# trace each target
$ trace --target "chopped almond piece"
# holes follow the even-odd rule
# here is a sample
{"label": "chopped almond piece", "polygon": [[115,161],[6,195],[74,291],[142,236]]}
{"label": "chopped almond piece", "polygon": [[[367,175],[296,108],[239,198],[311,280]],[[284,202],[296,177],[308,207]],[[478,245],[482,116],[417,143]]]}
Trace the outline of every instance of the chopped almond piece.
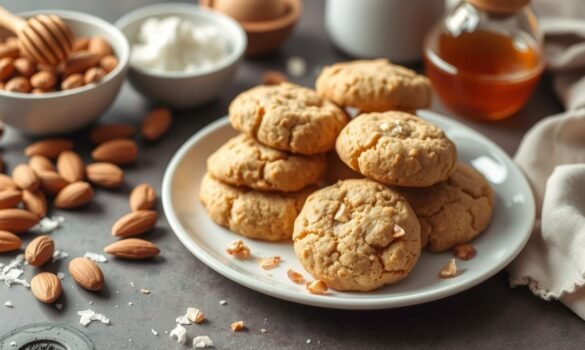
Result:
{"label": "chopped almond piece", "polygon": [[193,323],[197,323],[198,324],[204,321],[205,320],[205,316],[202,311],[196,308],[189,307],[185,315],[186,318]]}
{"label": "chopped almond piece", "polygon": [[258,258],[257,261],[265,271],[279,266],[281,260],[280,256],[272,256],[274,257],[264,258]]}
{"label": "chopped almond piece", "polygon": [[451,278],[456,276],[457,274],[457,268],[455,259],[450,259],[448,263],[443,267],[439,274],[440,278]]}
{"label": "chopped almond piece", "polygon": [[239,259],[248,259],[250,256],[250,250],[245,244],[242,240],[236,240],[232,242],[231,242],[226,250],[226,252],[230,255],[235,257]]}
{"label": "chopped almond piece", "polygon": [[310,281],[306,283],[306,287],[308,291],[312,294],[316,294],[321,295],[326,293],[328,289],[327,285],[324,281],[320,280],[316,280],[314,281]]}
{"label": "chopped almond piece", "polygon": [[235,332],[244,330],[245,326],[243,321],[236,321],[238,322],[233,322],[231,325],[231,330]]}
{"label": "chopped almond piece", "polygon": [[395,224],[394,227],[394,232],[393,237],[396,238],[397,238],[401,237],[405,235],[405,233],[404,229],[400,226]]}
{"label": "chopped almond piece", "polygon": [[302,274],[295,271],[293,269],[289,269],[287,272],[287,274],[290,280],[295,283],[300,284],[304,282],[304,277]]}
{"label": "chopped almond piece", "polygon": [[456,246],[453,248],[453,252],[454,256],[460,259],[465,260],[469,260],[473,258],[476,254],[476,251],[474,247],[469,243],[463,243],[465,244],[460,244]]}

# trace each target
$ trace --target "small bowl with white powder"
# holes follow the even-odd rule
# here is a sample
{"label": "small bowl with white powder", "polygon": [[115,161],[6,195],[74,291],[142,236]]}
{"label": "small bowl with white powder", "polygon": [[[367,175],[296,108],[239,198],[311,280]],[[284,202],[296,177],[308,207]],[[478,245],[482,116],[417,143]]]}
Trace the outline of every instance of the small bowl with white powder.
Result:
{"label": "small bowl with white powder", "polygon": [[131,46],[129,80],[133,87],[150,100],[176,108],[187,108],[201,105],[219,95],[233,80],[237,67],[243,56],[247,45],[246,34],[238,23],[225,15],[189,3],[163,3],[137,9],[125,15],[116,22],[116,26],[126,35]]}

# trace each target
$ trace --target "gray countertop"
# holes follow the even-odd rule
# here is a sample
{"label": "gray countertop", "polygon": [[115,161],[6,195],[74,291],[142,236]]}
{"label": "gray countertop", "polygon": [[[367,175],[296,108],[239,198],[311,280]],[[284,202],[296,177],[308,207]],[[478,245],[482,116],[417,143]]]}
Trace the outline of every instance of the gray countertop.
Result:
{"label": "gray countertop", "polygon": [[[20,286],[7,287],[0,284],[0,305],[10,299],[15,308],[0,307],[0,334],[20,326],[36,322],[56,322],[69,324],[85,332],[99,349],[135,348],[140,349],[158,349],[183,348],[163,333],[175,327],[175,318],[184,313],[187,306],[199,307],[208,315],[210,321],[200,326],[187,326],[189,336],[208,334],[219,349],[286,349],[319,348],[327,349],[388,348],[563,348],[581,348],[585,340],[584,323],[559,302],[547,302],[535,297],[525,288],[510,289],[504,271],[468,291],[445,299],[422,305],[390,310],[372,311],[339,311],[299,305],[269,297],[247,289],[217,274],[189,253],[174,236],[162,214],[157,229],[146,236],[161,247],[163,255],[154,261],[132,262],[113,260],[101,265],[105,275],[107,288],[97,295],[78,288],[68,276],[64,279],[63,311],[37,302],[29,291]],[[127,171],[127,187],[120,191],[98,190],[94,202],[84,210],[51,213],[67,218],[63,228],[51,234],[59,247],[74,257],[89,251],[99,251],[112,240],[109,231],[112,223],[127,210],[127,194],[130,187],[141,182],[149,182],[159,190],[166,165],[183,142],[205,125],[225,114],[228,103],[237,93],[258,83],[262,72],[270,68],[284,69],[287,57],[302,56],[311,68],[346,59],[328,40],[322,24],[323,1],[306,1],[304,15],[294,35],[278,54],[268,57],[244,62],[233,85],[216,101],[199,109],[177,113],[171,132],[159,144],[143,146],[139,161]],[[515,118],[492,124],[462,121],[491,138],[512,155],[524,132],[539,119],[560,111],[561,107],[550,88],[550,79],[546,77],[529,103]],[[37,8],[64,8],[89,12],[113,21],[127,11],[152,1],[8,0],[2,4],[15,11]],[[138,124],[150,106],[127,85],[104,117],[104,121],[123,121]],[[10,129],[0,144],[0,149],[10,168],[24,160],[22,149],[31,141]],[[94,323],[81,327],[76,311],[91,308],[111,318],[111,326]],[[249,331],[234,334],[229,328],[230,322],[244,319]],[[66,272],[66,260],[48,266],[49,270]],[[312,86],[315,76],[309,74],[296,82]],[[85,144],[86,131],[75,135],[80,144]],[[434,111],[450,114],[435,101]],[[1,255],[0,262],[5,263],[15,255]],[[151,295],[141,295],[139,288],[150,288]],[[27,267],[26,278],[30,280],[35,269]],[[218,303],[222,298],[228,302],[223,306]],[[159,331],[158,337],[152,334],[151,329]],[[26,242],[34,236],[27,233]],[[87,156],[89,147],[82,150]]]}

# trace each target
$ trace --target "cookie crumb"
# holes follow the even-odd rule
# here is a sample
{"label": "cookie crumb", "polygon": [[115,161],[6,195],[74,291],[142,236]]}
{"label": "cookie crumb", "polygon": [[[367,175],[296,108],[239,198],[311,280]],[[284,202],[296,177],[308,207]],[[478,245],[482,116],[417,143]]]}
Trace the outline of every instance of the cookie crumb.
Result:
{"label": "cookie crumb", "polygon": [[13,308],[13,305],[11,301],[7,300],[4,304],[4,306],[9,308]]}
{"label": "cookie crumb", "polygon": [[258,258],[257,261],[264,270],[268,270],[279,266],[281,260],[280,256],[271,256],[273,257],[265,258]]}
{"label": "cookie crumb", "polygon": [[261,328],[260,331],[260,332],[264,334],[268,332],[267,331],[265,328]]}
{"label": "cookie crumb", "polygon": [[442,269],[438,275],[442,278],[451,278],[456,276],[457,274],[457,268],[455,259],[451,258],[449,261]]}
{"label": "cookie crumb", "polygon": [[457,246],[453,247],[453,252],[454,256],[462,260],[469,260],[473,258],[476,254],[476,250],[472,244],[468,243],[462,243],[464,244],[455,245]]}
{"label": "cookie crumb", "polygon": [[176,318],[176,323],[182,325],[189,325],[191,324],[189,320],[185,315],[181,315]]}
{"label": "cookie crumb", "polygon": [[69,253],[61,250],[55,250],[53,254],[52,261],[53,263],[67,258],[69,257]]}
{"label": "cookie crumb", "polygon": [[11,341],[10,344],[11,347],[16,347],[17,345],[18,344],[14,341]]}
{"label": "cookie crumb", "polygon": [[141,294],[146,295],[150,294],[150,290],[149,289],[141,288],[140,291]]}
{"label": "cookie crumb", "polygon": [[243,321],[235,321],[237,322],[233,322],[230,326],[232,330],[233,331],[235,332],[244,330],[245,326]]}
{"label": "cookie crumb", "polygon": [[106,256],[102,254],[91,252],[87,251],[84,255],[84,257],[89,259],[95,262],[100,263],[104,263],[108,262],[108,260]]}
{"label": "cookie crumb", "polygon": [[300,284],[304,282],[305,281],[304,276],[300,273],[297,272],[292,269],[287,270],[287,274],[290,280],[295,283]]}
{"label": "cookie crumb", "polygon": [[65,278],[65,274],[63,272],[59,272],[58,271],[57,276],[60,280],[63,280]]}
{"label": "cookie crumb", "polygon": [[245,245],[244,241],[239,239],[231,242],[226,250],[227,254],[228,254],[235,257],[236,258],[244,260],[249,258],[250,256],[250,249]]}
{"label": "cookie crumb", "polygon": [[220,300],[219,303],[221,305],[226,305],[227,303],[227,301],[225,300]]}
{"label": "cookie crumb", "polygon": [[105,315],[97,313],[90,309],[86,309],[88,310],[78,311],[77,313],[80,318],[79,323],[84,326],[86,326],[93,321],[98,321],[104,324],[109,325],[110,321]]}
{"label": "cookie crumb", "polygon": [[196,336],[193,340],[193,348],[204,348],[213,347],[214,345],[212,341],[209,336]]}
{"label": "cookie crumb", "polygon": [[129,281],[130,286],[134,288],[135,287],[136,287],[135,283],[131,281],[130,283]]}
{"label": "cookie crumb", "polygon": [[288,81],[288,80],[287,76],[283,73],[279,71],[275,70],[268,70],[263,73],[262,77],[262,81],[264,85],[277,85],[284,82]]}
{"label": "cookie crumb", "polygon": [[307,339],[306,340],[306,344],[311,344],[312,340],[309,338]]}
{"label": "cookie crumb", "polygon": [[176,338],[177,342],[183,344],[185,343],[187,339],[186,328],[180,325],[180,324],[176,324],[178,325],[170,332],[170,337],[172,338]]}
{"label": "cookie crumb", "polygon": [[396,238],[397,238],[401,237],[405,235],[405,233],[404,229],[400,226],[395,224],[394,227],[394,232],[393,237]]}
{"label": "cookie crumb", "polygon": [[185,317],[190,321],[193,323],[197,323],[198,324],[204,321],[205,320],[205,316],[203,312],[196,308],[190,307],[188,307],[186,312]]}
{"label": "cookie crumb", "polygon": [[308,291],[312,294],[322,295],[327,293],[328,288],[327,284],[324,281],[320,280],[317,280],[313,281],[309,281],[306,283],[306,287]]}
{"label": "cookie crumb", "polygon": [[133,306],[134,305],[133,302],[128,302],[129,307],[130,306]]}
{"label": "cookie crumb", "polygon": [[152,329],[151,328],[151,332],[154,336],[158,336],[158,332],[156,330]]}

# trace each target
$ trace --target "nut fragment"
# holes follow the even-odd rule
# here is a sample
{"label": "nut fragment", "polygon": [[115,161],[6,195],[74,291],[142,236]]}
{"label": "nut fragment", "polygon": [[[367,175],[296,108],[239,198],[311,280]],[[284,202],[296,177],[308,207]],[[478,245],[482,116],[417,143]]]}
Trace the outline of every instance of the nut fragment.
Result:
{"label": "nut fragment", "polygon": [[233,331],[235,332],[244,330],[245,328],[244,322],[242,321],[235,321],[237,322],[233,322],[230,326],[232,330]]}
{"label": "nut fragment", "polygon": [[291,281],[298,284],[302,284],[305,280],[303,275],[302,274],[297,272],[292,269],[290,269],[287,271],[287,275]]}
{"label": "nut fragment", "polygon": [[61,85],[61,89],[64,90],[68,90],[80,87],[84,85],[84,76],[78,73],[76,73],[70,75],[62,81]]}
{"label": "nut fragment", "polygon": [[28,79],[24,77],[20,76],[17,76],[7,81],[4,87],[4,90],[14,92],[25,93],[29,93],[31,90],[31,86]]}
{"label": "nut fragment", "polygon": [[41,272],[32,278],[31,283],[31,290],[34,296],[40,301],[46,303],[51,303],[58,299],[62,292],[62,287],[60,279],[54,274],[49,272]]}
{"label": "nut fragment", "polygon": [[34,191],[38,190],[40,183],[39,179],[34,171],[26,164],[18,164],[14,169],[12,175],[14,181],[19,188]]}
{"label": "nut fragment", "polygon": [[306,287],[308,291],[312,294],[322,295],[327,293],[328,288],[327,284],[324,281],[320,280],[316,280],[312,281],[309,281],[306,283]]}
{"label": "nut fragment", "polygon": [[28,263],[33,266],[40,266],[44,264],[49,261],[52,257],[54,252],[54,242],[52,238],[46,235],[42,235],[37,237],[28,244],[25,251],[25,258]]}
{"label": "nut fragment", "polygon": [[281,257],[279,256],[271,256],[273,257],[263,258],[258,258],[257,261],[260,265],[262,269],[267,270],[272,269],[279,266],[279,265],[281,261]]}
{"label": "nut fragment", "polygon": [[448,263],[442,268],[439,274],[440,277],[445,279],[455,277],[457,274],[457,268],[455,259],[450,259]]}
{"label": "nut fragment", "polygon": [[75,282],[85,289],[92,291],[98,291],[102,289],[104,285],[104,276],[99,266],[93,261],[84,257],[78,257],[70,261],[68,268],[71,275]]}
{"label": "nut fragment", "polygon": [[132,211],[145,210],[152,209],[156,202],[156,193],[153,187],[148,184],[144,183],[139,185],[134,188],[130,195],[129,200],[130,207]]}
{"label": "nut fragment", "polygon": [[468,243],[462,243],[464,244],[455,245],[457,246],[453,247],[453,252],[454,256],[460,259],[465,260],[469,260],[473,258],[476,254],[476,250],[472,244]]}
{"label": "nut fragment", "polygon": [[197,323],[197,324],[201,323],[205,320],[205,316],[202,311],[196,308],[188,307],[185,316],[186,318],[193,323]]}
{"label": "nut fragment", "polygon": [[399,238],[404,236],[405,234],[405,230],[400,226],[395,224],[394,226],[394,230],[393,237],[395,238]]}
{"label": "nut fragment", "polygon": [[239,239],[231,242],[226,250],[227,254],[228,254],[235,257],[239,259],[248,259],[250,256],[250,250],[241,239]]}

